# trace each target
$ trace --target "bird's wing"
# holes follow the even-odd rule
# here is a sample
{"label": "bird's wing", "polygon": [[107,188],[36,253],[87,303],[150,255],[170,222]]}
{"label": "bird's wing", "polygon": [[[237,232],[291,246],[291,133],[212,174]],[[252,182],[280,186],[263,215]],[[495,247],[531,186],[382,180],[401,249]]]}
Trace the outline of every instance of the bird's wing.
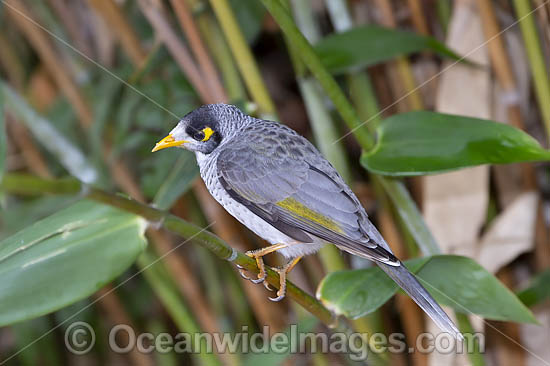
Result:
{"label": "bird's wing", "polygon": [[358,201],[344,184],[317,167],[315,163],[322,157],[309,142],[289,129],[275,124],[267,130],[278,132],[271,136],[262,131],[244,132],[237,141],[227,144],[217,157],[218,178],[229,195],[288,236],[305,243],[312,241],[310,235],[317,237],[332,243],[349,252],[388,264],[400,263],[391,253],[370,240],[361,223],[365,216]]}

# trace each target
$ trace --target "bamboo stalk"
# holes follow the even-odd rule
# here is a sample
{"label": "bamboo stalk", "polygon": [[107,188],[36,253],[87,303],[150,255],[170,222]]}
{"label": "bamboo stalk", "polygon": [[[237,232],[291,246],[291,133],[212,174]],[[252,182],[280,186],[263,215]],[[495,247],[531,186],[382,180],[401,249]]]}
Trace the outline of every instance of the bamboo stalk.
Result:
{"label": "bamboo stalk", "polygon": [[24,83],[25,79],[25,71],[21,62],[19,62],[17,54],[15,50],[10,42],[3,33],[0,33],[0,48],[3,52],[0,52],[0,65],[6,72],[7,77],[9,81],[13,83],[15,87],[19,89],[23,88]]}
{"label": "bamboo stalk", "polygon": [[[219,25],[214,18],[209,12],[202,11],[196,15],[199,28],[215,61],[217,66],[221,73],[227,93],[232,100],[245,100],[246,96],[246,91],[239,74],[237,67],[230,49],[226,42]],[[200,8],[202,4],[197,0],[187,0],[191,8]]]}
{"label": "bamboo stalk", "polygon": [[[399,57],[394,61],[390,62],[390,69],[394,67],[394,70],[390,70],[390,73],[398,74],[390,77],[390,81],[394,84],[393,88],[394,92],[394,97],[398,98],[402,95],[407,95],[406,101],[407,100],[410,110],[419,110],[423,109],[423,102],[419,93],[416,89],[416,84],[409,61],[404,57]],[[377,6],[382,16],[381,20],[383,25],[390,28],[396,28],[397,26],[396,22],[390,2],[383,0],[375,0]]]}
{"label": "bamboo stalk", "polygon": [[[473,338],[474,349],[469,354],[469,359],[472,366],[483,366],[486,364],[481,352],[479,343],[479,339]],[[456,316],[458,324],[460,329],[462,329],[464,334],[468,337],[475,334],[475,330],[472,326],[468,317],[468,315],[458,312],[456,312]]]}
{"label": "bamboo stalk", "polygon": [[[158,263],[159,259],[146,251],[138,257],[137,262],[143,276],[149,284],[154,290],[180,331],[190,334],[196,334],[201,332],[201,330],[194,320],[193,316],[179,297],[177,292],[169,276],[167,276],[162,266]],[[198,350],[198,352],[192,352],[191,355],[196,358],[200,365],[219,365],[220,361],[217,357],[215,353],[207,352],[207,347],[203,338],[198,339],[199,344],[194,344],[196,338],[191,336],[191,340],[194,349]]]}
{"label": "bamboo stalk", "polygon": [[[202,328],[206,331],[212,334],[220,332],[220,328],[212,315],[213,313],[209,303],[206,300],[192,269],[187,262],[182,256],[174,255],[168,255],[173,249],[172,241],[165,233],[155,230],[150,230],[148,234],[155,243],[155,248],[161,258],[162,257],[172,277],[175,281],[175,285],[179,288],[180,292],[184,295],[186,300],[195,314]],[[181,281],[176,279],[182,279]]]}
{"label": "bamboo stalk", "polygon": [[328,95],[332,100],[336,108],[349,128],[352,129],[358,128],[354,132],[361,145],[367,150],[374,146],[374,140],[363,128],[359,128],[359,118],[334,79],[327,71],[315,53],[310,44],[301,33],[296,26],[288,13],[277,0],[261,0],[281,27],[282,30],[291,42],[295,48],[300,50],[300,56],[312,73],[319,81]]}
{"label": "bamboo stalk", "polygon": [[198,66],[201,70],[201,73],[210,90],[211,95],[216,102],[221,102],[226,103],[228,98],[219,78],[218,73],[204,45],[197,26],[193,18],[185,1],[181,0],[171,0],[171,4],[175,11],[179,21],[180,25],[185,33],[196,59]]}
{"label": "bamboo stalk", "polygon": [[56,14],[64,25],[68,35],[75,41],[77,48],[83,52],[87,57],[92,57],[92,49],[87,41],[83,31],[83,27],[78,24],[78,19],[76,19],[73,12],[71,12],[70,6],[66,5],[63,0],[48,0],[49,4],[53,9]]}
{"label": "bamboo stalk", "polygon": [[227,0],[210,0],[211,5],[220,24],[231,49],[247,88],[252,98],[257,104],[261,113],[268,119],[273,119],[276,115],[275,107],[261,76],[259,69],[250,49],[238,24],[233,12]]}
{"label": "bamboo stalk", "polygon": [[18,148],[22,155],[26,163],[27,169],[42,178],[52,178],[51,174],[44,159],[34,144],[31,136],[28,130],[21,123],[14,121],[10,115],[7,115],[7,127],[12,133],[13,141]]}
{"label": "bamboo stalk", "polygon": [[39,55],[58,86],[71,103],[79,117],[79,121],[83,127],[89,127],[92,123],[93,119],[91,110],[85,99],[76,84],[67,72],[68,68],[64,67],[57,54],[54,46],[43,30],[37,26],[33,16],[22,0],[10,0],[3,2],[6,9],[17,26],[25,36]]}
{"label": "bamboo stalk", "polygon": [[[115,293],[112,285],[107,285],[100,289],[95,295],[99,299],[98,304],[104,311],[109,319],[112,326],[123,324],[128,326],[134,330],[139,330],[127,313],[123,305]],[[130,360],[133,365],[142,366],[146,366],[153,365],[153,361],[149,355],[141,352],[137,348],[132,347],[128,354]],[[129,344],[128,334],[125,332],[120,332],[120,337],[123,337],[120,344]]]}
{"label": "bamboo stalk", "polygon": [[411,16],[414,26],[419,33],[425,35],[429,35],[429,29],[424,15],[424,11],[421,0],[407,0],[408,5],[411,11]]}
{"label": "bamboo stalk", "polygon": [[[504,366],[526,366],[527,362],[525,349],[521,344],[521,339],[520,328],[518,324],[510,322],[503,322],[496,326],[495,330],[498,330],[500,334],[494,338],[496,344],[498,364]],[[507,288],[514,288],[514,282],[513,273],[509,265],[499,270],[496,276]]]}
{"label": "bamboo stalk", "polygon": [[122,47],[133,63],[139,66],[146,60],[146,54],[142,49],[140,40],[134,30],[129,23],[124,14],[116,3],[112,0],[88,0],[88,2],[105,20],[108,24],[114,28],[115,32],[113,32],[119,39]]}
{"label": "bamboo stalk", "polygon": [[153,4],[148,0],[139,0],[138,3],[143,13],[157,33],[159,37],[166,46],[173,58],[184,72],[187,78],[197,93],[204,102],[209,103],[213,103],[216,101],[203,81],[200,72],[190,54],[186,46],[181,42],[171,26],[162,14],[160,8]]}
{"label": "bamboo stalk", "polygon": [[544,58],[539,41],[539,38],[534,20],[534,15],[529,1],[525,0],[513,0],[518,18],[522,20],[519,23],[523,36],[530,65],[537,98],[547,135],[547,139],[550,144],[550,80],[547,72]]}
{"label": "bamboo stalk", "polygon": [[[525,130],[525,124],[520,109],[517,85],[511,65],[511,63],[503,41],[493,5],[490,0],[477,0],[477,3],[486,39],[491,41],[487,44],[492,65],[499,83],[506,93],[511,96],[507,109],[509,122],[516,127]],[[536,182],[533,167],[529,164],[521,164],[521,168],[523,172],[523,186],[525,190],[530,190],[536,188]]]}

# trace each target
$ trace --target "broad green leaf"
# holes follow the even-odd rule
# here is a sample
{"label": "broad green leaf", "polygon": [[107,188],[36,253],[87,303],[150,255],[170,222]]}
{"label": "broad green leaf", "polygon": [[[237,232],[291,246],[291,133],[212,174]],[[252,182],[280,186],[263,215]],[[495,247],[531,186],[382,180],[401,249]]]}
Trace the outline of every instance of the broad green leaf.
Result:
{"label": "broad green leaf", "polygon": [[364,167],[377,174],[397,176],[411,176],[438,173],[476,165],[489,164],[502,164],[546,160],[550,159],[550,152],[542,148],[535,139],[522,131],[506,124],[474,118],[423,111],[395,115],[383,121],[378,128],[378,140],[376,146],[370,151],[363,154],[361,162]]}
{"label": "broad green leaf", "polygon": [[530,307],[534,305],[538,304],[550,298],[550,270],[545,270],[537,275],[532,279],[531,283],[528,287],[517,294],[519,298],[526,306]]}
{"label": "broad green leaf", "polygon": [[[439,255],[406,261],[405,265],[416,274],[420,281],[438,302],[451,307],[460,312],[477,314],[488,319],[521,322],[537,322],[529,309],[525,307],[517,297],[491,274],[470,258],[451,255]],[[374,311],[388,300],[397,291],[397,287],[377,266],[363,270],[347,271],[331,273],[322,281],[317,292],[323,303],[338,314],[342,314],[349,317],[356,318]]]}
{"label": "broad green leaf", "polygon": [[54,311],[92,294],[128,268],[145,247],[146,241],[143,234],[146,226],[143,218],[104,205],[88,201],[82,201],[38,222],[0,242],[0,299],[0,326],[6,325],[32,318]]}
{"label": "broad green leaf", "polygon": [[318,42],[315,46],[316,51],[326,68],[333,73],[341,73],[353,68],[368,66],[387,61],[399,56],[426,50],[430,50],[447,57],[457,60],[461,57],[432,37],[426,36],[404,31],[371,25],[367,25],[344,32],[332,34]]}

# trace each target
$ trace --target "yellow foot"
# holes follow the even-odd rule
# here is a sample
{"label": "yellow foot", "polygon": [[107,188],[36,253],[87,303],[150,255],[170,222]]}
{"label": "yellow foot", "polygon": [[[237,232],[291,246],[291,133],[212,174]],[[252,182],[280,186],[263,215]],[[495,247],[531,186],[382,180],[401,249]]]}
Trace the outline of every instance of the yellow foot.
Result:
{"label": "yellow foot", "polygon": [[266,284],[265,280],[267,276],[263,259],[263,255],[264,256],[287,246],[288,244],[281,243],[277,244],[274,244],[268,247],[263,248],[256,250],[247,251],[245,254],[250,257],[255,259],[259,272],[256,279],[251,278],[245,275],[243,266],[237,265],[237,267],[241,276],[242,277],[256,284],[264,282],[264,286]]}
{"label": "yellow foot", "polygon": [[280,287],[275,298],[269,297],[270,300],[276,302],[281,301],[286,295],[286,279],[287,275],[294,267],[298,263],[302,257],[298,257],[288,262],[285,266],[278,268],[272,268],[279,274],[280,282]]}

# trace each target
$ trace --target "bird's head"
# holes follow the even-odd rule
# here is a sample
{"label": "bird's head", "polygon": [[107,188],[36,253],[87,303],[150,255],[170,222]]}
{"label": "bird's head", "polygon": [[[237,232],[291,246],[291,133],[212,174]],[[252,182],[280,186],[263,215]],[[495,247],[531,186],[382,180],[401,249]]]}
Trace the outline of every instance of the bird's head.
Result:
{"label": "bird's head", "polygon": [[198,108],[184,116],[173,130],[164,138],[156,144],[152,151],[153,152],[170,147],[180,147],[195,152],[200,152],[204,154],[209,154],[213,151],[221,144],[223,140],[232,137],[245,123],[249,117],[243,113],[236,107],[232,105],[222,104],[210,104]]}

